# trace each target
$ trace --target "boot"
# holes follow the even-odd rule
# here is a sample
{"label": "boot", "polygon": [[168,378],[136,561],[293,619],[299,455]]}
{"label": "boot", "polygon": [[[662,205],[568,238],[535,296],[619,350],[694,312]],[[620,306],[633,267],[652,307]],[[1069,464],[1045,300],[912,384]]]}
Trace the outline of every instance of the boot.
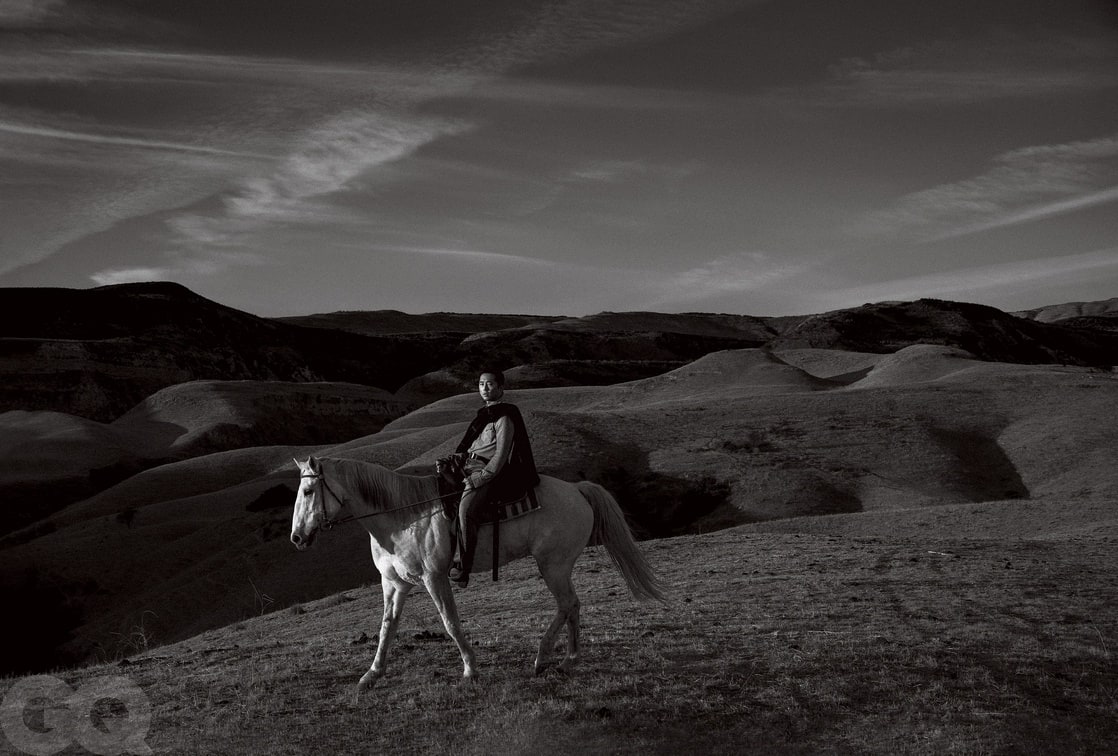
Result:
{"label": "boot", "polygon": [[449,576],[450,580],[460,588],[465,588],[468,586],[469,578],[469,572],[463,569],[459,562],[455,562],[450,569]]}
{"label": "boot", "polygon": [[460,522],[459,543],[459,560],[452,565],[449,575],[451,581],[461,588],[465,588],[468,584],[477,538],[477,524],[468,520],[464,523]]}

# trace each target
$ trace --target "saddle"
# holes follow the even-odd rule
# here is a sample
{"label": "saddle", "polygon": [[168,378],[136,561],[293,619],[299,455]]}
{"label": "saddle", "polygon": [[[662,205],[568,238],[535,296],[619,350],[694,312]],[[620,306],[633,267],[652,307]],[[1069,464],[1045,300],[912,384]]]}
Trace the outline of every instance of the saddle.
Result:
{"label": "saddle", "polygon": [[[540,508],[534,487],[519,496],[488,502],[481,513],[480,525],[492,524],[492,581],[499,580],[498,562],[500,537],[500,523],[526,515]],[[465,472],[462,459],[459,454],[437,460],[436,467],[440,496],[443,501],[444,512],[451,524],[451,534],[456,537],[458,526],[458,504],[459,498],[464,489]]]}

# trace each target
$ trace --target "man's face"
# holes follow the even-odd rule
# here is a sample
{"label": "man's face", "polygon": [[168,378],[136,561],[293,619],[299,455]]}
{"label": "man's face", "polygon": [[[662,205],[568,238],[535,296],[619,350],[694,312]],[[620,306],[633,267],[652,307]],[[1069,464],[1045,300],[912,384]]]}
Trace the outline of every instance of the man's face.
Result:
{"label": "man's face", "polygon": [[480,395],[483,401],[490,402],[499,401],[505,390],[498,383],[495,375],[488,373],[483,373],[479,378],[478,386]]}

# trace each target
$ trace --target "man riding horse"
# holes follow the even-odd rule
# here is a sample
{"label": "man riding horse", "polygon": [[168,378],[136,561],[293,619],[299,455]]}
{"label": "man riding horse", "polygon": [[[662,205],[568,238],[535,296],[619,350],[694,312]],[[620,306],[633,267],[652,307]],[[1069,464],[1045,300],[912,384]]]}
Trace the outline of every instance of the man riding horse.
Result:
{"label": "man riding horse", "polygon": [[[540,483],[522,414],[516,406],[503,401],[505,379],[502,372],[493,370],[481,373],[477,389],[484,404],[471,423],[458,446],[453,459],[460,467],[463,474],[465,487],[459,503],[458,560],[451,568],[450,579],[460,587],[466,588],[472,568],[479,527],[487,508],[520,498]],[[447,462],[440,459],[440,466]]]}

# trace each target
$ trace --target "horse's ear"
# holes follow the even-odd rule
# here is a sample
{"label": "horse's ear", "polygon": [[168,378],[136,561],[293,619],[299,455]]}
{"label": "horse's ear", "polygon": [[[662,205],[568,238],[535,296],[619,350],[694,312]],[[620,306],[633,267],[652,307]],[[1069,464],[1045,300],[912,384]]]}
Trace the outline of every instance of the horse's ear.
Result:
{"label": "horse's ear", "polygon": [[294,462],[301,472],[303,469],[303,463],[301,463],[298,459],[294,458],[292,458]]}
{"label": "horse's ear", "polygon": [[314,456],[309,456],[307,462],[307,467],[310,472],[316,474],[320,471],[321,467],[320,461]]}

